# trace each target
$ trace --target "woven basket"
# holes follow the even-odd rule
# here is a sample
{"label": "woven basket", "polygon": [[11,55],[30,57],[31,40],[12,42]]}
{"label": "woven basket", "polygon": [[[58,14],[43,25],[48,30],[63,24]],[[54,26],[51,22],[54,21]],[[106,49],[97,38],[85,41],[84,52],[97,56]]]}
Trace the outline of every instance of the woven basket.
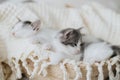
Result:
{"label": "woven basket", "polygon": [[[120,78],[119,71],[120,73],[120,58],[119,56],[115,56],[117,57],[114,57],[107,61],[103,61],[99,63],[94,63],[94,64],[90,66],[90,65],[88,66],[87,64],[81,63],[78,65],[78,67],[80,70],[82,74],[82,76],[75,79],[76,75],[77,75],[76,72],[73,67],[75,67],[72,64],[68,63],[64,64],[64,69],[65,67],[66,76],[64,72],[60,67],[60,64],[56,65],[52,65],[48,66],[46,70],[49,73],[46,76],[40,75],[39,76],[37,72],[30,80],[108,80],[106,79],[110,80],[119,80]],[[29,58],[26,59],[27,65],[27,67],[31,72],[29,75],[25,67],[23,67],[23,62],[21,60],[19,61],[21,73],[25,75],[30,78],[32,73],[34,69],[34,65],[35,63]],[[10,80],[11,74],[14,74],[14,70],[12,73],[11,67],[7,64],[3,62],[2,61],[3,71],[5,76],[5,80]],[[39,62],[39,67],[38,72],[41,67],[41,62]],[[98,68],[98,64],[99,65],[102,64],[100,68],[100,65]],[[88,68],[91,70],[90,72],[88,69]],[[102,68],[102,73],[101,71]],[[22,80],[24,79],[19,79]],[[17,74],[16,72],[15,74]],[[68,79],[67,77],[68,75]],[[109,79],[108,78],[109,76]]]}
{"label": "woven basket", "polygon": [[[60,69],[60,65],[51,65],[53,66],[49,66],[48,65],[47,70],[48,73],[46,77],[44,77],[41,75],[36,74],[35,76],[36,77],[32,79],[34,80],[40,80],[38,79],[45,80],[67,80],[63,77],[65,77],[64,74],[64,72]],[[73,70],[73,65],[68,63],[67,62],[64,66],[66,70],[68,76],[69,76],[68,80],[74,80],[76,79],[75,78],[77,74],[76,73],[74,69]],[[87,65],[83,63],[80,63],[78,66],[82,74],[82,78],[79,78],[75,80],[78,80],[88,80],[90,79],[86,79],[90,77],[86,76],[89,75],[89,73],[86,68],[87,68]],[[97,63],[94,64],[90,66],[92,67],[89,66],[89,68],[92,68],[92,70],[90,74],[91,77],[91,80],[99,80],[98,77],[99,76],[101,75],[98,70],[98,66],[96,65]],[[103,76],[105,80],[106,78],[107,80],[108,76],[112,76],[112,75],[108,70],[108,66],[107,62],[104,62],[103,67],[102,65],[103,72]],[[115,61],[115,63],[111,65],[111,69],[112,67],[111,72],[112,70],[113,74],[119,75],[119,79],[118,80],[120,79],[120,75],[118,74],[117,73],[115,69],[116,67],[116,63],[117,65],[120,61],[116,60],[118,61]],[[33,62],[29,59],[27,59],[27,63],[29,64],[29,69],[33,70],[34,66],[33,67]],[[23,66],[23,73],[27,74],[25,69],[24,68]],[[120,63],[119,67],[120,69]],[[99,62],[98,64],[100,64]],[[111,60],[112,62],[112,59]]]}

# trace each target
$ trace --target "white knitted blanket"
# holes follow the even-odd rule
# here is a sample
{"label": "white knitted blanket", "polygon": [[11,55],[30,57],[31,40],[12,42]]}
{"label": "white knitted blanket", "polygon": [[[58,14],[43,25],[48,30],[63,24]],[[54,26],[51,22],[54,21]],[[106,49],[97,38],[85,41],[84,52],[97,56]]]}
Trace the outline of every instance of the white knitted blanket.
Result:
{"label": "white knitted blanket", "polygon": [[[19,18],[23,20],[29,20],[33,21],[37,19],[40,19],[42,22],[42,26],[47,27],[60,28],[64,28],[71,27],[76,28],[84,26],[85,28],[83,31],[83,33],[90,34],[109,42],[113,44],[120,45],[120,36],[119,38],[120,32],[120,14],[119,14],[115,12],[110,9],[104,7],[99,4],[95,3],[88,4],[83,6],[79,9],[71,8],[59,9],[54,7],[48,6],[43,3],[39,4],[35,3],[17,4],[9,3],[5,3],[0,5],[0,61],[3,61],[9,59],[9,64],[13,57],[16,58],[16,67],[20,66],[18,65],[17,64],[17,59],[18,61],[20,59],[24,61],[26,57],[28,57],[33,50],[36,54],[39,54],[40,46],[31,44],[25,39],[16,39],[11,36],[10,31],[14,25],[18,22],[18,19],[16,18]],[[20,73],[19,68],[17,72],[18,73]],[[21,77],[19,74],[17,77]]]}

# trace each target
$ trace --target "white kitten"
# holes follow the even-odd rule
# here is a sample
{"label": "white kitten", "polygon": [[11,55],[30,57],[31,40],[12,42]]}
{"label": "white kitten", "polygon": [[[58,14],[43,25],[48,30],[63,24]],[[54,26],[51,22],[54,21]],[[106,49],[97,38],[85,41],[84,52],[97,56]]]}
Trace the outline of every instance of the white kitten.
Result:
{"label": "white kitten", "polygon": [[105,42],[100,42],[96,43],[93,43],[87,46],[84,51],[84,57],[83,61],[85,62],[89,62],[91,64],[95,62],[97,62],[108,59],[113,55],[113,51],[110,45]]}
{"label": "white kitten", "polygon": [[30,42],[35,44],[40,43],[42,43],[51,42],[53,37],[58,31],[54,29],[46,28],[42,27],[41,29],[40,26],[41,28],[40,24],[41,24],[40,20],[37,20],[33,22],[29,21],[21,21],[19,22],[12,28],[11,33],[15,38],[27,38]]}
{"label": "white kitten", "polygon": [[14,37],[19,38],[26,38],[31,37],[38,33],[40,31],[38,31],[40,26],[38,25],[40,25],[40,21],[38,20],[32,23],[31,21],[20,21],[12,28],[11,32]]}

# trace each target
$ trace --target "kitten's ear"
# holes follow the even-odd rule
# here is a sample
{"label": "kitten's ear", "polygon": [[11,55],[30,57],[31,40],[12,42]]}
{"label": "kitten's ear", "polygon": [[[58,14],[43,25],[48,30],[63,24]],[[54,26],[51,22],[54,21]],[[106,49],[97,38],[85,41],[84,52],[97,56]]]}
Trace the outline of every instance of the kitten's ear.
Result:
{"label": "kitten's ear", "polygon": [[41,21],[40,20],[36,20],[36,21],[32,23],[33,30],[39,31],[38,30],[40,29]]}
{"label": "kitten's ear", "polygon": [[72,29],[70,30],[66,30],[64,34],[64,37],[67,39],[72,35],[73,31]]}

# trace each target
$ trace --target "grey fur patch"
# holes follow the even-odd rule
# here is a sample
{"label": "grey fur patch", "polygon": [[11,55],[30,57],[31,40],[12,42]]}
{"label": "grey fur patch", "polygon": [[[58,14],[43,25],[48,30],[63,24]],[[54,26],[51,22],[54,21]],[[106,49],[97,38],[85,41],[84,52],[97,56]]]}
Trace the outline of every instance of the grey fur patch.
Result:
{"label": "grey fur patch", "polygon": [[65,45],[69,45],[75,47],[73,46],[77,46],[77,44],[79,41],[79,39],[82,43],[82,37],[80,31],[78,29],[68,28],[66,29],[65,29],[59,32],[63,35],[60,37],[61,44],[62,43]]}

